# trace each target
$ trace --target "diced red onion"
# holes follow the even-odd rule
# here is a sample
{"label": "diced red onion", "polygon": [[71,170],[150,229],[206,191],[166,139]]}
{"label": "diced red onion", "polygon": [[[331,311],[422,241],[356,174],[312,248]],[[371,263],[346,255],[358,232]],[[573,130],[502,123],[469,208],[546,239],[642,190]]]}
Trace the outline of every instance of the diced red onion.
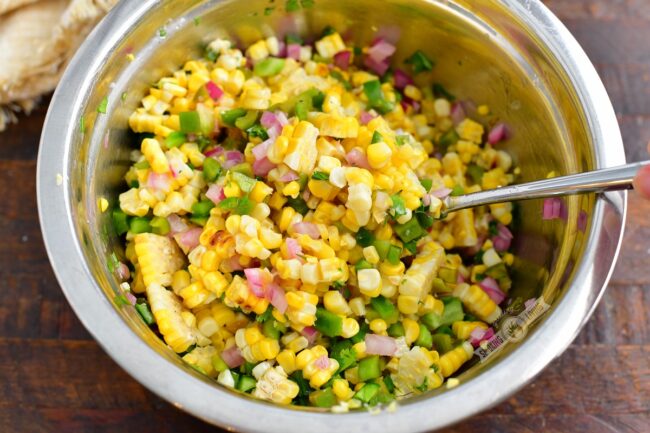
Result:
{"label": "diced red onion", "polygon": [[366,125],[376,117],[372,114],[368,112],[364,111],[363,110],[360,114],[360,120],[361,124]]}
{"label": "diced red onion", "polygon": [[240,164],[244,162],[244,155],[240,152],[235,150],[233,151],[227,151],[226,154],[226,159],[223,165],[224,169],[229,169],[236,165]]}
{"label": "diced red onion", "polygon": [[420,103],[412,99],[405,96],[404,96],[400,102],[400,106],[401,105],[404,112],[408,112],[408,108],[411,107],[414,113],[415,112],[419,112],[420,108]]}
{"label": "diced red onion", "polygon": [[392,44],[382,39],[378,39],[368,50],[367,53],[368,57],[378,63],[383,62],[390,58],[396,51],[396,47]]}
{"label": "diced red onion", "polygon": [[202,232],[202,228],[198,227],[194,227],[181,233],[176,234],[174,237],[179,245],[184,250],[189,251],[193,249],[199,245],[199,239]]}
{"label": "diced red onion", "polygon": [[130,276],[130,271],[127,265],[122,262],[120,262],[116,270],[117,274],[121,281],[125,281],[129,280]]}
{"label": "diced red onion", "polygon": [[482,341],[489,340],[494,336],[494,331],[491,327],[485,330],[480,327],[475,327],[470,334],[469,342],[474,346],[472,347],[478,347]]}
{"label": "diced red onion", "polygon": [[506,239],[498,236],[492,236],[491,240],[496,251],[500,252],[504,252],[508,250],[509,249],[511,244],[511,240],[510,239]]}
{"label": "diced red onion", "polygon": [[278,179],[282,182],[289,182],[300,179],[299,178],[299,176],[293,171],[290,170],[283,175]]}
{"label": "diced red onion", "polygon": [[308,341],[310,346],[311,345],[316,341],[316,340],[319,334],[317,330],[312,326],[307,326],[302,329],[301,333]]}
{"label": "diced red onion", "polygon": [[305,222],[294,223],[292,227],[295,233],[307,235],[314,239],[320,239],[320,232],[317,225],[313,223]]}
{"label": "diced red onion", "polygon": [[268,152],[268,149],[273,145],[274,141],[274,140],[270,138],[252,148],[252,153],[255,159],[258,160],[262,159],[266,157]]}
{"label": "diced red onion", "polygon": [[336,66],[342,70],[347,70],[349,66],[351,61],[351,57],[352,53],[348,50],[344,50],[337,53],[333,56],[333,61]]}
{"label": "diced red onion", "polygon": [[264,272],[261,268],[248,268],[244,270],[248,286],[253,293],[259,298],[265,298],[265,286],[266,284]]}
{"label": "diced red onion", "polygon": [[431,203],[431,195],[429,194],[425,194],[422,198],[422,202],[424,206],[429,206]]}
{"label": "diced red onion", "polygon": [[454,124],[457,125],[463,121],[466,117],[466,114],[463,106],[461,102],[456,102],[452,105],[451,109],[450,116]]}
{"label": "diced red onion", "polygon": [[224,149],[220,146],[215,146],[215,147],[209,150],[204,153],[206,157],[213,157],[218,156],[224,153]]}
{"label": "diced red onion", "polygon": [[447,197],[452,191],[451,189],[447,188],[441,188],[431,192],[431,195],[442,200],[443,199]]}
{"label": "diced red onion", "polygon": [[379,28],[376,34],[375,41],[382,39],[390,42],[396,44],[400,37],[401,32],[401,28],[398,26],[392,25],[394,26],[384,26]]}
{"label": "diced red onion", "polygon": [[286,114],[284,112],[280,111],[279,111],[275,113],[279,123],[281,127],[283,127],[289,124],[289,121]]}
{"label": "diced red onion", "polygon": [[168,174],[161,174],[151,171],[147,178],[147,187],[151,188],[156,190],[165,191],[169,190],[171,180]]}
{"label": "diced red onion", "polygon": [[226,364],[230,368],[235,368],[241,366],[245,361],[240,350],[237,346],[233,346],[228,349],[224,350],[221,354],[221,358]]}
{"label": "diced red onion", "polygon": [[367,55],[364,60],[364,65],[374,72],[380,76],[383,76],[389,68],[389,62],[386,60],[378,61]]}
{"label": "diced red onion", "polygon": [[289,258],[289,259],[293,259],[298,258],[298,255],[303,253],[300,246],[297,240],[293,238],[287,237],[285,240],[287,251]]}
{"label": "diced red onion", "polygon": [[272,163],[267,157],[262,157],[264,158],[254,161],[252,166],[253,172],[256,176],[267,176],[272,169],[276,168],[276,164]]}
{"label": "diced red onion", "polygon": [[465,283],[466,280],[464,276],[459,272],[457,274],[457,284],[460,284]]}
{"label": "diced red onion", "polygon": [[260,123],[263,127],[267,129],[270,128],[275,125],[278,121],[277,116],[273,113],[269,111],[264,111],[260,119]]}
{"label": "diced red onion", "polygon": [[286,299],[286,295],[284,290],[280,286],[275,283],[270,283],[267,287],[267,297],[269,298],[269,302],[281,313],[285,313],[288,307],[288,303]]}
{"label": "diced red onion", "polygon": [[503,224],[499,223],[498,226],[499,236],[505,239],[511,239],[511,241],[514,237],[512,233],[508,228],[508,227]]}
{"label": "diced red onion", "polygon": [[306,202],[310,199],[311,195],[311,193],[309,189],[307,188],[303,191],[302,196],[303,200]]}
{"label": "diced red onion", "polygon": [[525,310],[529,310],[531,308],[536,304],[537,300],[536,298],[531,298],[524,302],[524,304]]}
{"label": "diced red onion", "polygon": [[562,209],[562,204],[561,199],[557,198],[548,198],[544,200],[543,206],[542,219],[545,220],[551,220],[556,219],[561,217]]}
{"label": "diced red onion", "polygon": [[588,216],[586,212],[583,210],[581,210],[578,216],[577,226],[578,228],[581,232],[585,232],[588,220]]}
{"label": "diced red onion", "polygon": [[278,53],[277,57],[284,58],[288,57],[287,56],[287,47],[285,42],[283,41],[279,41],[278,44]]}
{"label": "diced red onion", "polygon": [[110,131],[108,131],[105,135],[104,137],[103,144],[104,149],[108,149],[109,147],[109,139]]}
{"label": "diced red onion", "polygon": [[401,69],[397,68],[394,73],[394,84],[396,88],[402,90],[408,85],[412,85],[414,82],[411,76]]}
{"label": "diced red onion", "polygon": [[365,336],[366,354],[373,354],[385,356],[392,356],[396,353],[397,349],[397,344],[394,338],[390,337],[367,333]]}
{"label": "diced red onion", "polygon": [[508,135],[509,133],[507,125],[504,123],[498,123],[492,128],[488,134],[488,142],[493,145],[508,139]]}
{"label": "diced red onion", "polygon": [[300,60],[301,49],[301,45],[297,44],[288,44],[287,47],[287,58],[291,58],[297,61]]}
{"label": "diced red onion", "polygon": [[350,152],[347,153],[345,157],[347,161],[350,165],[356,166],[362,168],[369,169],[371,168],[368,161],[366,156],[361,150],[357,148],[353,148]]}
{"label": "diced red onion", "polygon": [[137,299],[130,291],[126,291],[125,294],[125,296],[128,301],[131,305],[135,305],[137,301]]}
{"label": "diced red onion", "polygon": [[223,186],[216,184],[212,184],[208,189],[206,193],[206,197],[212,201],[216,205],[226,198],[224,193]]}
{"label": "diced red onion", "polygon": [[176,214],[170,214],[167,218],[167,220],[170,225],[170,233],[172,236],[178,233],[184,232],[184,231],[188,230],[188,225]]}
{"label": "diced red onion", "polygon": [[211,99],[216,100],[220,99],[222,95],[223,97],[224,92],[221,88],[221,87],[216,84],[212,81],[208,81],[205,86],[206,89]]}
{"label": "diced red onion", "polygon": [[330,361],[327,355],[322,355],[314,361],[314,365],[319,368],[319,369],[324,370],[328,368],[330,364]]}
{"label": "diced red onion", "polygon": [[496,304],[500,304],[504,300],[506,296],[501,290],[498,285],[497,281],[490,277],[486,277],[478,284],[483,290]]}

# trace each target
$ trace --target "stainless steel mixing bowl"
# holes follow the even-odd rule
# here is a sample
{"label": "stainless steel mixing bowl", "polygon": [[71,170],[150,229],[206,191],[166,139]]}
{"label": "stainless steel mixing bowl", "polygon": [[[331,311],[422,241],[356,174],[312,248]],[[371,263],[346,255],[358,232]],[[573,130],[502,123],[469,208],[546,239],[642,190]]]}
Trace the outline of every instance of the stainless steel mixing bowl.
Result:
{"label": "stainless steel mixing bowl", "polygon": [[[625,192],[566,199],[567,221],[542,222],[540,201],[523,202],[517,210],[513,296],[523,299],[541,295],[551,308],[535,323],[485,361],[475,363],[459,375],[460,385],[450,390],[438,390],[401,402],[395,412],[333,414],[318,410],[275,406],[227,390],[189,368],[146,327],[132,308],[117,308],[111,301],[119,289],[116,277],[110,271],[113,253],[122,254],[118,240],[112,232],[109,213],[98,211],[97,199],[104,196],[115,205],[133,139],[128,132],[127,119],[150,84],[200,51],[201,44],[218,35],[230,37],[242,46],[264,35],[294,31],[316,35],[329,23],[359,44],[368,43],[378,33],[399,38],[397,62],[419,47],[436,60],[435,79],[459,97],[489,104],[494,114],[512,124],[513,137],[505,146],[521,169],[521,181],[544,178],[551,169],[561,174],[624,164],[624,152],[614,112],[596,72],[574,38],[538,0],[315,0],[315,6],[287,15],[281,0],[213,1],[130,0],[121,2],[90,36],[72,62],[53,98],[43,132],[38,167],[38,198],[41,223],[50,259],[62,288],[82,322],[115,361],[141,383],[175,405],[207,421],[231,429],[260,432],[415,432],[447,425],[492,406],[518,390],[568,347],[595,307],[607,283],[619,249],[626,209]],[[589,218],[584,232],[579,229],[576,219],[583,209]],[[109,98],[106,115],[95,110],[105,96]],[[269,16],[264,12],[267,7],[275,8]]]}

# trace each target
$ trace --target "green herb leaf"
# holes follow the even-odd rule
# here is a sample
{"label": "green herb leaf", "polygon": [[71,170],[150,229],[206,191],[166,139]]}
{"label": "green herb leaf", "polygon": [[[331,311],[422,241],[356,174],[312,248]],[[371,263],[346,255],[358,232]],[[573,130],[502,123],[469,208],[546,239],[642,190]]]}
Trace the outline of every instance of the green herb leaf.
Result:
{"label": "green herb leaf", "polygon": [[165,38],[167,36],[167,32],[165,28],[161,28],[158,33],[161,38]]}
{"label": "green herb leaf", "polygon": [[415,74],[426,71],[431,71],[433,67],[433,63],[421,50],[417,50],[414,54],[405,61],[406,64],[410,64],[412,67]]}
{"label": "green herb leaf", "polygon": [[263,323],[270,319],[272,316],[273,307],[269,306],[265,311],[265,312],[260,315],[256,316],[256,321],[260,323]]}
{"label": "green herb leaf", "polygon": [[402,146],[410,142],[410,136],[408,135],[397,135],[395,139],[396,143],[398,146]]}
{"label": "green herb leaf", "polygon": [[273,12],[275,8],[276,7],[266,7],[264,10],[264,15],[266,16],[270,16]]}
{"label": "green herb leaf", "polygon": [[284,59],[272,57],[269,57],[263,60],[262,60],[255,65],[253,69],[253,73],[257,76],[262,77],[268,77],[276,75],[281,72],[284,67],[285,63]]}
{"label": "green herb leaf", "polygon": [[421,392],[424,392],[428,390],[428,378],[429,377],[425,376],[423,382],[418,386],[415,388]]}
{"label": "green herb leaf", "polygon": [[289,13],[294,12],[300,10],[300,5],[298,0],[287,0],[285,4],[285,11]]}
{"label": "green herb leaf", "polygon": [[371,140],[371,144],[379,143],[379,142],[383,141],[383,136],[378,131],[374,131]]}
{"label": "green herb leaf", "polygon": [[324,181],[328,181],[329,179],[329,174],[324,172],[319,171],[315,171],[312,175],[312,179],[317,180]]}
{"label": "green herb leaf", "polygon": [[199,26],[201,22],[201,17],[195,17],[193,21],[195,26]]}
{"label": "green herb leaf", "polygon": [[249,138],[257,137],[261,139],[263,141],[267,140],[269,137],[267,131],[264,127],[259,124],[256,124],[245,130]]}
{"label": "green herb leaf", "polygon": [[433,86],[433,92],[435,97],[438,98],[444,98],[450,101],[454,101],[456,99],[454,95],[447,91],[443,85],[439,83],[434,83]]}
{"label": "green herb leaf", "polygon": [[344,77],[340,72],[336,70],[331,70],[330,75],[342,84],[344,88],[348,91],[352,90],[353,88],[352,84],[344,78]]}
{"label": "green herb leaf", "polygon": [[97,112],[102,114],[106,114],[107,110],[108,102],[108,97],[104,97],[97,108]]}

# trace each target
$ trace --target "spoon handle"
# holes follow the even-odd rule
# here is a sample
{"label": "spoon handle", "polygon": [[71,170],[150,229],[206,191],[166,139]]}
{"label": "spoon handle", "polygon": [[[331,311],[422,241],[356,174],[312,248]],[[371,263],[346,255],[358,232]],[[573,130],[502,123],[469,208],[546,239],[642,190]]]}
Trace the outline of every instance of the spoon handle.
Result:
{"label": "spoon handle", "polygon": [[595,192],[601,192],[617,190],[631,189],[633,180],[636,174],[642,167],[650,165],[650,160],[616,167],[575,174],[515,185],[458,196],[450,196],[444,199],[443,209],[448,212],[484,205],[513,201],[525,200]]}

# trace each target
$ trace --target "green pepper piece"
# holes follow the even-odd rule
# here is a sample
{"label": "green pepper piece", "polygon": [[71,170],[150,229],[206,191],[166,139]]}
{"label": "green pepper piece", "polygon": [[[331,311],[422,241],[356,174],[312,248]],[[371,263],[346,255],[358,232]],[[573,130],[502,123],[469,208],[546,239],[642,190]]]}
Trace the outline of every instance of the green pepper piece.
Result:
{"label": "green pepper piece", "polygon": [[165,143],[168,148],[172,148],[177,147],[185,143],[187,140],[186,134],[182,132],[178,131],[174,131],[169,134],[165,139]]}
{"label": "green pepper piece", "polygon": [[389,249],[391,245],[390,241],[386,240],[381,240],[375,239],[373,243],[381,260],[385,260],[388,254]]}
{"label": "green pepper piece", "polygon": [[405,336],[405,330],[403,324],[400,322],[396,322],[389,326],[387,330],[388,335],[394,338]]}
{"label": "green pepper piece", "polygon": [[196,225],[203,227],[206,224],[209,217],[207,216],[191,216],[189,219],[190,221]]}
{"label": "green pepper piece", "polygon": [[433,63],[421,50],[417,50],[412,56],[405,60],[405,63],[411,65],[415,74],[426,71],[431,71],[433,67]]}
{"label": "green pepper piece", "polygon": [[368,99],[370,107],[376,109],[379,113],[384,114],[391,112],[394,108],[394,104],[386,100],[383,93],[381,89],[381,84],[379,80],[371,80],[363,84],[364,93]]}
{"label": "green pepper piece", "polygon": [[401,240],[405,243],[418,239],[426,234],[420,225],[417,218],[413,218],[404,224],[399,224],[394,227],[395,233],[399,236]]}
{"label": "green pepper piece", "polygon": [[342,331],[342,319],[341,317],[322,308],[318,308],[316,314],[316,321],[314,327],[325,336],[332,337],[339,336]]}
{"label": "green pepper piece", "polygon": [[146,233],[151,232],[150,222],[149,218],[143,217],[135,217],[130,220],[130,231],[134,234]]}
{"label": "green pepper piece", "polygon": [[420,182],[427,192],[431,190],[433,182],[432,179],[420,179]]}
{"label": "green pepper piece", "polygon": [[453,342],[452,337],[447,334],[441,333],[437,333],[432,336],[432,342],[435,347],[436,351],[441,354],[448,352],[453,349]]}
{"label": "green pepper piece", "polygon": [[309,209],[306,203],[302,197],[293,198],[289,197],[286,204],[297,212],[304,216],[305,215],[309,212]]}
{"label": "green pepper piece", "polygon": [[456,99],[454,95],[449,92],[442,84],[438,83],[434,83],[432,87],[433,93],[436,98],[444,98],[452,102]]}
{"label": "green pepper piece", "polygon": [[258,118],[258,112],[251,110],[246,113],[246,115],[240,117],[235,120],[235,126],[240,129],[245,131],[253,126],[257,122]]}
{"label": "green pepper piece", "polygon": [[189,112],[183,112],[179,113],[180,126],[181,132],[186,133],[197,133],[201,132],[201,122],[199,114],[197,111],[191,111]]}
{"label": "green pepper piece", "polygon": [[213,367],[216,371],[220,373],[228,369],[227,365],[219,355],[214,355],[212,358],[212,363]]}
{"label": "green pepper piece", "polygon": [[164,236],[170,232],[170,225],[167,219],[163,217],[155,217],[151,220],[150,224],[152,228],[152,232],[155,234]]}
{"label": "green pepper piece", "polygon": [[369,262],[364,259],[360,259],[355,265],[355,268],[357,271],[365,269],[372,269],[374,268]]}
{"label": "green pepper piece", "polygon": [[385,297],[380,295],[379,297],[371,298],[370,303],[372,307],[378,314],[381,318],[387,321],[391,321],[397,318],[399,314],[393,303]]}
{"label": "green pepper piece", "polygon": [[356,351],[352,346],[353,342],[349,339],[344,339],[335,342],[332,347],[330,351],[330,357],[334,359],[339,363],[339,367],[338,372],[343,371],[352,366],[356,364]]}
{"label": "green pepper piece", "polygon": [[362,227],[358,231],[355,236],[357,243],[362,247],[367,247],[373,244],[374,240],[374,236],[372,232]]}
{"label": "green pepper piece", "polygon": [[256,386],[256,381],[253,377],[246,375],[241,375],[238,381],[237,382],[236,388],[240,391],[245,392],[249,391],[255,388]]}
{"label": "green pepper piece", "polygon": [[378,393],[381,387],[378,383],[366,383],[360,390],[356,392],[353,398],[361,401],[365,403],[369,403],[372,398]]}
{"label": "green pepper piece", "polygon": [[393,265],[397,265],[400,261],[400,259],[402,252],[402,248],[399,247],[395,245],[391,245],[389,248],[388,252],[386,257],[388,262]]}
{"label": "green pepper piece", "polygon": [[450,289],[441,278],[435,277],[432,280],[432,284],[433,286],[432,291],[435,293],[443,293],[450,292]]}
{"label": "green pepper piece", "polygon": [[221,112],[221,119],[224,124],[228,126],[234,127],[237,119],[246,115],[247,111],[241,107]]}
{"label": "green pepper piece", "polygon": [[360,323],[360,327],[359,332],[350,338],[350,341],[354,344],[358,343],[365,340],[365,336],[369,331],[369,325],[363,321]]}
{"label": "green pepper piece", "polygon": [[191,208],[193,216],[209,216],[211,209],[215,207],[215,204],[210,200],[203,200],[192,205],[192,208]]}
{"label": "green pepper piece", "polygon": [[271,320],[267,320],[263,323],[262,327],[262,331],[264,335],[268,337],[273,339],[278,340],[286,328],[287,327],[272,319]]}
{"label": "green pepper piece", "polygon": [[441,315],[433,313],[428,313],[421,317],[421,322],[427,326],[431,330],[435,330],[441,326],[454,324],[454,322],[463,320],[464,314],[460,299],[453,297],[443,298],[444,308],[443,312]]}
{"label": "green pepper piece", "polygon": [[128,216],[120,209],[114,209],[112,212],[112,218],[114,227],[117,234],[121,235],[129,231],[129,223]]}
{"label": "green pepper piece", "polygon": [[258,181],[244,174],[237,172],[233,172],[231,175],[233,179],[238,185],[241,190],[248,193],[252,191]]}
{"label": "green pepper piece", "polygon": [[420,330],[419,335],[415,343],[418,347],[419,346],[423,347],[427,349],[431,349],[433,343],[432,338],[431,332],[429,330],[424,324],[420,323],[419,326]]}
{"label": "green pepper piece", "polygon": [[371,139],[371,144],[379,143],[379,142],[383,141],[383,137],[379,131],[374,131],[374,132]]}
{"label": "green pepper piece", "polygon": [[281,72],[284,67],[285,63],[284,59],[272,57],[269,57],[263,60],[262,60],[255,65],[253,69],[253,73],[257,76],[262,77],[268,77],[276,75]]}
{"label": "green pepper piece", "polygon": [[359,361],[358,372],[358,376],[360,381],[365,382],[369,380],[377,378],[381,376],[380,359],[378,355],[372,355],[374,356],[369,356]]}
{"label": "green pepper piece", "polygon": [[456,130],[452,128],[441,136],[438,141],[438,144],[440,147],[439,151],[444,154],[449,146],[456,144],[460,138]]}
{"label": "green pepper piece", "polygon": [[475,164],[470,164],[467,168],[466,174],[470,177],[475,184],[481,185],[483,175],[485,171],[483,168]]}
{"label": "green pepper piece", "polygon": [[312,405],[316,407],[328,408],[333,406],[337,404],[337,399],[332,389],[330,387],[325,389],[319,390],[312,392],[309,396],[309,400]]}
{"label": "green pepper piece", "polygon": [[138,302],[135,304],[135,308],[143,320],[147,325],[152,325],[155,321],[147,303],[145,302]]}
{"label": "green pepper piece", "polygon": [[210,157],[204,158],[203,167],[203,174],[205,181],[209,183],[216,181],[221,173],[222,169],[221,165],[219,163],[216,159]]}

